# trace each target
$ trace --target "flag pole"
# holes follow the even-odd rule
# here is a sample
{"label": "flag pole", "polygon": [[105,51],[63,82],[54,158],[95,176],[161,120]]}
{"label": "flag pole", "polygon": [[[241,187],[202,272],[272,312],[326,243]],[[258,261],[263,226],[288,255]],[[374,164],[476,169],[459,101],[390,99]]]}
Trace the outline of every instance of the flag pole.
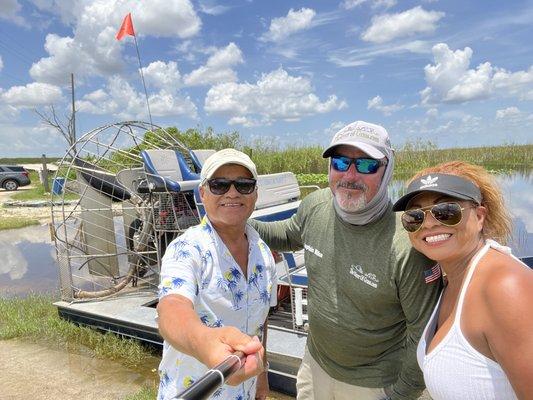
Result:
{"label": "flag pole", "polygon": [[130,12],[125,17],[119,30],[116,35],[116,39],[120,41],[125,35],[130,35],[134,37],[134,41],[139,65],[139,71],[144,90],[150,123],[153,129],[153,123],[152,118],[146,86],[142,70],[142,66],[138,44]]}
{"label": "flag pole", "polygon": [[145,82],[144,77],[142,70],[142,66],[137,41],[135,33],[133,36],[134,38],[135,46],[138,58],[139,66],[139,70],[144,90],[145,94],[146,101],[149,117],[150,123],[153,129],[153,125],[151,111],[150,109],[148,96]]}

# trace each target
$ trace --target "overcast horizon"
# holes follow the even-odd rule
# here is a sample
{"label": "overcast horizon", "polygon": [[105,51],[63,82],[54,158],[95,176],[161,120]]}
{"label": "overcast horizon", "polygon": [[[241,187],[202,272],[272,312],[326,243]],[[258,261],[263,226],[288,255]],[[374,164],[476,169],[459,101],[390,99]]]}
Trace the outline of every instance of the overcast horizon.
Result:
{"label": "overcast horizon", "polygon": [[394,148],[412,140],[430,141],[441,148],[533,143],[533,1],[486,2],[479,0],[469,2],[428,0],[413,1],[383,0],[292,1],[136,0],[0,0],[0,157],[63,156],[67,144],[60,134],[42,122],[33,109],[46,113],[52,104],[63,121],[70,112],[70,72],[76,77],[77,136],[103,125],[117,121],[149,119],[132,35],[119,41],[114,38],[126,14],[131,12],[141,57],[154,124],[182,129],[212,127],[217,134],[236,130],[247,143],[260,138],[281,145],[326,145],[338,128],[359,119],[383,125],[389,131]]}

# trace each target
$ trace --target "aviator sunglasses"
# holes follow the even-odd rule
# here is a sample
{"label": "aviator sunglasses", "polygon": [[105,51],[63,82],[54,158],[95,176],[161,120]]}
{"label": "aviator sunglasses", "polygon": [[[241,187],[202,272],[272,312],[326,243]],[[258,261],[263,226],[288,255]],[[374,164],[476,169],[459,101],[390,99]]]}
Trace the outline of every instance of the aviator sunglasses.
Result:
{"label": "aviator sunglasses", "polygon": [[463,215],[463,210],[474,207],[475,205],[471,207],[461,207],[460,203],[452,202],[446,202],[440,203],[434,205],[416,209],[406,210],[402,215],[401,220],[405,230],[411,233],[417,232],[423,224],[428,210],[436,220],[443,225],[451,227],[457,225],[461,222]]}
{"label": "aviator sunglasses", "polygon": [[209,188],[212,193],[216,195],[222,195],[226,193],[230,190],[232,184],[238,192],[245,195],[250,194],[255,190],[256,184],[256,179],[248,178],[240,178],[233,180],[228,179],[224,178],[214,178],[207,181]]}
{"label": "aviator sunglasses", "polygon": [[350,167],[353,163],[357,172],[363,174],[372,174],[376,173],[380,166],[388,164],[386,160],[381,160],[370,158],[351,158],[343,156],[335,155],[331,157],[331,165],[334,170],[341,172],[346,172]]}

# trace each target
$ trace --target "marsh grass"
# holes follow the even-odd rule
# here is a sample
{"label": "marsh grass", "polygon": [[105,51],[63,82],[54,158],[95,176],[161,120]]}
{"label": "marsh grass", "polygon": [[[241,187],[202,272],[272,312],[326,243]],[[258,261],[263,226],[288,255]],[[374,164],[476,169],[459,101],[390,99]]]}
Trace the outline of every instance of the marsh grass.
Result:
{"label": "marsh grass", "polygon": [[3,230],[16,229],[34,225],[38,225],[41,223],[37,219],[22,217],[7,216],[3,216],[0,220],[0,231]]}
{"label": "marsh grass", "polygon": [[101,333],[93,329],[79,326],[59,318],[57,310],[52,303],[54,299],[48,295],[31,294],[23,298],[0,298],[0,340],[19,338],[50,342],[71,347],[72,345],[83,347],[96,357],[116,360],[129,367],[139,367],[148,361],[155,353],[135,340],[123,338],[111,333]]}
{"label": "marsh grass", "polygon": [[[460,160],[483,166],[492,173],[505,174],[517,172],[530,172],[533,168],[533,145],[512,145],[492,147],[445,149],[437,149],[430,143],[419,143],[415,144],[408,144],[396,152],[396,160],[393,179],[404,180],[409,178],[416,172],[424,168],[448,161]],[[271,173],[283,171],[291,171],[297,174],[297,178],[300,185],[316,184],[321,185],[327,184],[327,161],[321,157],[321,148],[312,148],[301,148],[273,151],[262,150],[259,154],[254,150],[251,154],[261,173]]]}
{"label": "marsh grass", "polygon": [[128,396],[123,400],[153,400],[156,398],[157,394],[157,390],[158,386],[156,382],[155,382],[151,385],[146,385],[139,391],[138,392]]}
{"label": "marsh grass", "polygon": [[395,179],[406,179],[411,177],[416,171],[448,161],[459,160],[482,166],[493,173],[502,173],[527,172],[533,170],[533,145],[510,145],[491,147],[463,148],[449,149],[435,149],[432,145],[416,144],[408,144],[401,149],[396,154]]}

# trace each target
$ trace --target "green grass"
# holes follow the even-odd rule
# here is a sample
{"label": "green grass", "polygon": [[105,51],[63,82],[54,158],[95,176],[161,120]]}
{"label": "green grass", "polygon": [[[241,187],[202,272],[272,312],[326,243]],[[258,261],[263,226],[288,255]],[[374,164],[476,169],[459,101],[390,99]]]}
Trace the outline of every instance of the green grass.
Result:
{"label": "green grass", "polygon": [[146,385],[138,392],[134,394],[130,395],[125,398],[125,400],[153,400],[156,398],[157,394],[157,383],[154,382],[154,384],[150,386],[151,385]]}
{"label": "green grass", "polygon": [[[527,172],[533,170],[533,145],[510,145],[491,147],[463,148],[449,149],[438,149],[431,143],[416,142],[407,144],[396,152],[395,179],[407,179],[417,171],[446,161],[460,160],[483,166],[491,171],[500,173]],[[259,173],[264,174],[285,171],[291,171],[299,176],[299,182],[303,181],[307,184],[313,182],[300,174],[327,174],[328,162],[321,156],[323,148],[316,146],[310,147],[279,149],[271,145],[258,143],[257,147],[251,148],[245,147],[244,151],[248,153],[257,165]],[[324,177],[318,177],[319,181],[323,181]]]}
{"label": "green grass", "polygon": [[493,173],[501,173],[530,172],[533,168],[533,145],[510,145],[490,147],[465,148],[447,149],[436,149],[430,143],[424,144],[416,143],[418,144],[409,144],[405,146],[396,153],[396,161],[394,179],[406,179],[411,177],[416,171],[448,161],[459,160],[482,166]]}
{"label": "green grass", "polygon": [[41,223],[36,219],[21,217],[3,216],[0,220],[0,231],[3,230],[16,229],[34,225],[38,225]]}
{"label": "green grass", "polygon": [[[42,162],[42,157],[21,157],[17,158],[0,158],[0,164],[8,165],[31,164],[41,164]],[[48,163],[56,162],[61,160],[61,157],[47,157],[46,159]]]}
{"label": "green grass", "polygon": [[23,298],[0,298],[0,340],[18,338],[52,342],[71,346],[78,345],[87,348],[93,356],[109,359],[116,360],[129,367],[137,367],[145,365],[154,355],[136,340],[122,338],[112,333],[104,333],[85,327],[81,327],[59,318],[57,310],[52,303],[54,299],[48,295],[31,294]]}
{"label": "green grass", "polygon": [[[32,183],[33,187],[27,190],[17,192],[11,196],[12,200],[24,201],[41,200],[51,200],[52,196],[50,192],[45,192],[44,185],[40,181],[38,175],[36,171],[30,171],[29,177]],[[79,196],[71,193],[67,193],[64,198],[66,200],[74,200],[79,198]],[[49,184],[49,190],[53,189],[52,188],[53,175],[49,174],[48,180]]]}

